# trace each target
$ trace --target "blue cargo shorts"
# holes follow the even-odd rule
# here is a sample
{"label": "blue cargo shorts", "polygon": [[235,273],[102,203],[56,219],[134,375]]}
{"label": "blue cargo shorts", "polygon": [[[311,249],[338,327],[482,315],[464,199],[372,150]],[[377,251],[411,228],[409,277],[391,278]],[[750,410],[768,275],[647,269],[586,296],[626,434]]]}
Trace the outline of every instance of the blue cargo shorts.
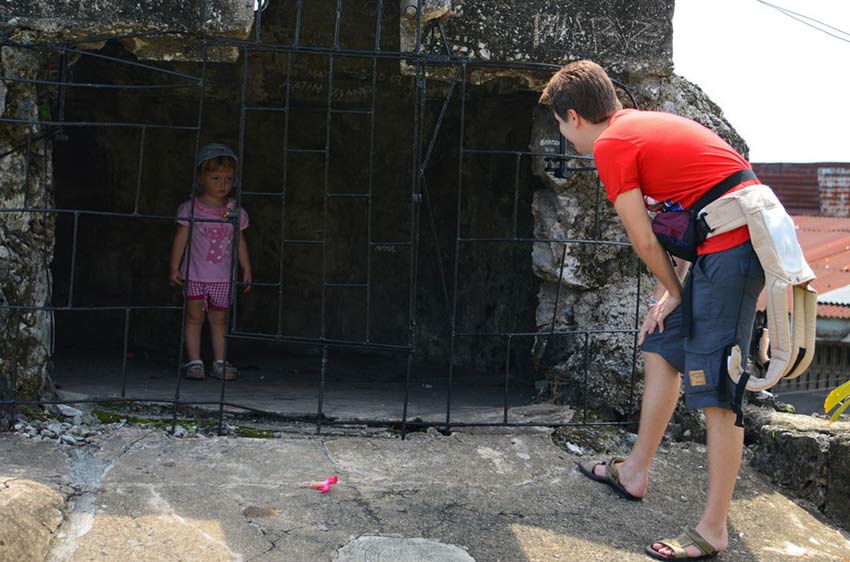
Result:
{"label": "blue cargo shorts", "polygon": [[[750,241],[722,252],[698,256],[688,274],[683,295],[683,303],[666,318],[664,333],[657,331],[645,337],[641,351],[658,353],[684,377],[686,407],[694,409],[712,407],[732,408],[735,384],[728,375],[725,366],[731,346],[738,344],[744,364],[749,350],[757,301],[764,284],[764,272]],[[690,304],[690,322],[685,319],[686,312],[682,309]]]}

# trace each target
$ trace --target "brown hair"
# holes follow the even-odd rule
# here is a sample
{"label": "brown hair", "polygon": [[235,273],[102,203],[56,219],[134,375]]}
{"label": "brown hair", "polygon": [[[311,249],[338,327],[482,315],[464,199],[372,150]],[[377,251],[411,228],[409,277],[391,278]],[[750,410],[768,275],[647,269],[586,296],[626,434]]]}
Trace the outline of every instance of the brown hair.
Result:
{"label": "brown hair", "polygon": [[217,157],[206,160],[198,167],[198,176],[217,171],[223,168],[228,168],[235,172],[236,170],[236,164],[234,160],[227,156],[217,156]]}
{"label": "brown hair", "polygon": [[590,60],[581,60],[567,64],[551,77],[538,102],[549,107],[562,119],[566,119],[567,110],[572,109],[585,119],[594,124],[600,123],[606,120],[623,107],[617,96],[612,82],[602,67]]}

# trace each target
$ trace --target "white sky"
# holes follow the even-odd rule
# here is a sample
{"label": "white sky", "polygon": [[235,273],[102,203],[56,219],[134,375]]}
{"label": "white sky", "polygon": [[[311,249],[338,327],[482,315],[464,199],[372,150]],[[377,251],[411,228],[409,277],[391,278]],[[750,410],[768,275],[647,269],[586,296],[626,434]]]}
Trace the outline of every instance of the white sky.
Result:
{"label": "white sky", "polygon": [[828,31],[845,38],[840,40],[805,25],[756,0],[675,0],[673,56],[676,72],[702,88],[723,110],[726,117],[750,147],[750,161],[758,162],[850,162],[850,0],[767,0],[773,4],[819,20],[845,32]]}

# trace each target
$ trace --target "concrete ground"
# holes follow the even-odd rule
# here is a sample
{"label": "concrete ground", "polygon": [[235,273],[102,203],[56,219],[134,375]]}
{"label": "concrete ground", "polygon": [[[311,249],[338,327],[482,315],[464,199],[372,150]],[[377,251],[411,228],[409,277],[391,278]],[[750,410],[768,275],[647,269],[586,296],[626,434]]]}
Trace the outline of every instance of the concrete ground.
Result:
{"label": "concrete ground", "polygon": [[[281,438],[173,437],[161,429],[125,427],[104,434],[99,442],[83,447],[67,447],[14,434],[0,434],[0,512],[6,491],[25,481],[43,484],[69,498],[65,519],[53,534],[49,561],[339,561],[476,561],[481,562],[644,561],[643,547],[660,536],[676,535],[681,526],[695,522],[705,498],[705,451],[700,444],[673,444],[662,449],[653,468],[650,493],[641,504],[624,501],[607,488],[582,477],[573,467],[583,457],[554,446],[549,429],[459,430],[446,437],[435,431],[411,434],[404,440],[384,432],[358,436],[286,434]],[[744,462],[731,514],[730,547],[719,560],[771,562],[798,561],[847,562],[850,558],[850,535],[834,527],[806,503],[788,498]],[[336,475],[340,482],[324,495],[308,485]],[[7,536],[16,514],[0,513],[0,537]]]}
{"label": "concrete ground", "polygon": [[[222,381],[208,377],[201,382],[177,378],[176,360],[137,354],[129,358],[125,368],[120,356],[84,353],[74,354],[66,353],[57,358],[53,378],[64,399],[98,398],[103,399],[128,398],[140,400],[169,401],[178,396],[182,401],[215,403],[201,406],[217,412],[219,401],[267,412],[295,417],[314,417],[320,412],[327,418],[338,420],[401,420],[403,416],[407,363],[406,358],[401,358],[332,354],[328,361],[323,392],[321,388],[321,356],[292,355],[280,358],[257,356],[248,361],[235,361],[240,370],[238,379],[222,386]],[[511,377],[506,391],[504,372],[472,372],[456,368],[451,385],[451,421],[458,423],[502,422],[505,407],[514,408],[528,404],[535,394],[532,382]],[[433,424],[445,423],[449,397],[448,371],[444,369],[416,365],[412,370],[408,391],[407,420],[417,420]],[[554,417],[546,421],[553,423],[563,420]],[[236,406],[229,411],[241,411]]]}

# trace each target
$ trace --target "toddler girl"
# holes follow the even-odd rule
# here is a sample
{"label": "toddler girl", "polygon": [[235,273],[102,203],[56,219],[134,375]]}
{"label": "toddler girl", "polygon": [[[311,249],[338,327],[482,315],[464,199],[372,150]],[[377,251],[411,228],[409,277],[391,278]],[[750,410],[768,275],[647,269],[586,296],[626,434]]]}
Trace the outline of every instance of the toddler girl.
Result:
{"label": "toddler girl", "polygon": [[[212,143],[201,148],[196,166],[198,194],[180,205],[177,215],[177,228],[170,254],[170,284],[182,286],[187,281],[185,323],[185,342],[188,360],[183,369],[187,378],[197,380],[205,378],[204,365],[200,357],[200,341],[205,313],[208,322],[214,359],[210,376],[231,381],[236,378],[237,369],[225,361],[225,336],[227,311],[230,305],[231,247],[234,234],[233,224],[237,221],[241,232],[249,226],[248,215],[244,209],[238,209],[238,220],[235,221],[236,201],[229,196],[232,189],[238,160],[232,150],[223,144]],[[252,283],[251,265],[244,234],[239,232],[238,257],[245,283]],[[190,221],[192,225],[191,248],[187,250]],[[251,287],[246,285],[243,292],[248,292]],[[206,222],[211,220],[232,222]]]}

